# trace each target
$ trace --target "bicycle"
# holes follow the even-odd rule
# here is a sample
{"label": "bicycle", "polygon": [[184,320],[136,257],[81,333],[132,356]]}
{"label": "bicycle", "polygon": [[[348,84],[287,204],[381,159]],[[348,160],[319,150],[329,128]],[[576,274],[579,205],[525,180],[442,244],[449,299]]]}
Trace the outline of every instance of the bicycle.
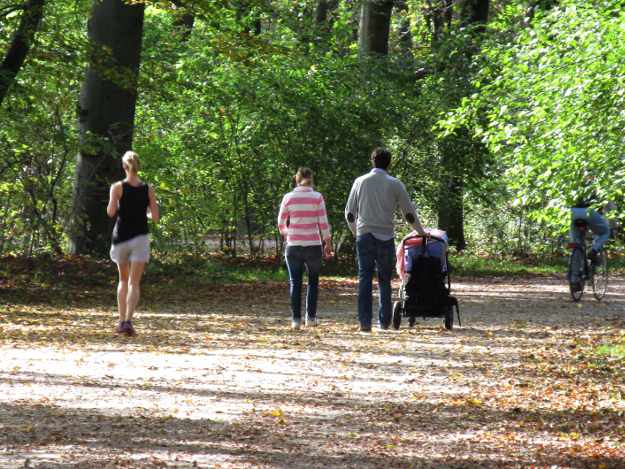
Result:
{"label": "bicycle", "polygon": [[568,247],[572,249],[569,261],[567,277],[568,278],[570,294],[574,302],[579,302],[583,295],[586,282],[592,283],[593,293],[594,297],[599,301],[603,299],[607,291],[608,285],[608,278],[607,255],[605,245],[594,264],[588,256],[589,249],[588,244],[588,223],[582,219],[576,219],[574,222],[575,229],[579,230],[580,238],[584,240],[582,244],[574,242],[569,243]]}

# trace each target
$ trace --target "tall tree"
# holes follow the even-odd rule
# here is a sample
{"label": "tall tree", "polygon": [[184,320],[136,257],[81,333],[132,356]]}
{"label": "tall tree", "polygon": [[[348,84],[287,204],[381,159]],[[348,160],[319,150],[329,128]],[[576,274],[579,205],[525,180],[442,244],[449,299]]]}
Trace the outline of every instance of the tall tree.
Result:
{"label": "tall tree", "polygon": [[190,8],[191,6],[188,1],[178,0],[174,0],[174,4],[176,8],[175,16],[173,24],[176,31],[180,36],[180,37],[183,42],[187,41],[192,32],[195,21],[195,16],[193,12]]}
{"label": "tall tree", "polygon": [[489,8],[489,0],[464,0],[461,5],[461,17],[463,26],[473,26],[475,31],[483,33],[485,24],[488,20]]}
{"label": "tall tree", "polygon": [[338,4],[338,0],[318,0],[315,13],[315,20],[318,25],[325,25],[329,23],[329,19],[330,14],[333,10],[337,8]]}
{"label": "tall tree", "polygon": [[403,14],[401,14],[399,24],[399,43],[401,52],[405,59],[413,60],[413,55],[412,51],[413,47],[413,39],[411,29],[410,18],[408,14],[408,6],[405,0],[397,0],[396,9]]}
{"label": "tall tree", "polygon": [[363,0],[361,7],[361,11],[359,29],[359,38],[358,42],[360,54],[364,56],[369,55],[387,55],[388,51],[392,9],[394,5],[394,0]]}
{"label": "tall tree", "polygon": [[8,51],[0,67],[0,104],[2,103],[10,87],[14,81],[25,60],[40,24],[43,16],[44,4],[44,0],[31,0],[24,4],[10,8],[2,13],[8,14],[8,11],[15,9],[23,9],[19,25],[14,35]]}
{"label": "tall tree", "polygon": [[132,147],[138,76],[140,61],[144,16],[144,4],[128,3],[122,0],[94,0],[88,26],[88,35],[90,44],[88,69],[81,91],[78,107],[79,130],[81,139],[76,171],[71,239],[71,252],[79,254],[105,255],[110,237],[111,223],[106,214],[109,184],[122,177],[120,158],[124,152]]}
{"label": "tall tree", "polygon": [[441,42],[444,34],[451,29],[451,25],[453,14],[453,0],[427,0],[424,10],[424,15],[427,21],[430,30],[432,45],[433,48],[437,48]]}
{"label": "tall tree", "polygon": [[338,6],[338,0],[318,0],[315,11],[315,40],[319,46],[326,43],[332,29],[333,22],[332,13]]}
{"label": "tall tree", "polygon": [[[464,173],[469,160],[475,156],[474,152],[481,151],[481,147],[472,141],[466,129],[461,129],[455,134],[444,138],[439,145],[441,157],[442,176],[440,196],[438,203],[438,225],[448,233],[451,244],[455,245],[460,251],[466,248],[466,242],[464,228],[464,196],[465,188]],[[471,61],[471,54],[477,53],[476,38],[483,32],[488,19],[489,5],[489,0],[464,0],[460,3],[459,22],[461,26],[471,28],[471,33],[467,39],[470,43],[463,45],[466,57],[458,63],[467,64],[452,71],[452,75],[456,74],[455,81],[465,82],[465,86],[458,86],[459,94],[451,98],[457,104],[467,91],[469,70],[468,65]],[[443,10],[439,10],[438,15],[445,14],[449,19],[451,4],[448,0],[443,0]],[[440,19],[433,24],[440,26],[451,23]],[[441,40],[443,34],[439,32],[434,36],[437,41]],[[438,41],[433,47],[439,46]]]}

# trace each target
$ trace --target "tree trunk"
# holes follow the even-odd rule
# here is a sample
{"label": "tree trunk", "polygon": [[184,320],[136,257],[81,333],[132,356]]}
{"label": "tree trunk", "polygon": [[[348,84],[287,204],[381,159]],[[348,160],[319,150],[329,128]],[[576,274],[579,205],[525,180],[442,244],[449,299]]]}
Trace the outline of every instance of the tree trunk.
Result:
{"label": "tree trunk", "polygon": [[129,4],[122,0],[95,0],[88,26],[88,33],[90,44],[89,65],[81,91],[78,108],[78,120],[80,136],[80,151],[78,156],[74,192],[74,205],[71,238],[71,252],[77,254],[89,254],[105,256],[108,248],[112,224],[106,213],[109,185],[123,176],[120,158],[124,152],[132,148],[132,144],[144,15],[144,6],[140,4]]}
{"label": "tree trunk", "polygon": [[319,0],[316,7],[315,16],[315,21],[318,26],[323,26],[331,24],[329,20],[329,15],[332,11],[338,7],[338,0]]}
{"label": "tree trunk", "polygon": [[242,185],[244,212],[243,214],[245,223],[248,241],[249,253],[249,257],[251,258],[255,256],[255,252],[253,238],[253,232],[251,210],[249,204],[249,186],[246,180]]}
{"label": "tree trunk", "polygon": [[179,0],[173,2],[177,9],[175,19],[174,17],[173,25],[182,42],[186,42],[189,38],[192,32],[195,21],[195,15],[188,8],[187,2]]}
{"label": "tree trunk", "polygon": [[0,105],[22,66],[29,51],[35,35],[39,27],[43,14],[44,0],[31,0],[23,6],[24,10],[22,14],[19,26],[14,35],[8,51],[0,67]]}
{"label": "tree trunk", "polygon": [[[463,206],[464,186],[462,176],[450,175],[445,177],[445,181],[441,191],[441,197],[438,202],[438,227],[446,231],[449,239],[449,244],[455,246],[460,252],[466,248],[466,241],[464,231],[464,213]],[[452,155],[448,154],[442,155],[447,159]],[[443,161],[443,166],[452,164]]]}
{"label": "tree trunk", "polygon": [[428,0],[428,6],[425,14],[430,30],[432,41],[432,46],[436,47],[439,43],[444,33],[450,30],[453,16],[453,0]]}
{"label": "tree trunk", "polygon": [[360,23],[359,28],[359,53],[364,56],[371,55],[387,55],[392,10],[394,2],[393,0],[363,0],[361,7]]}
{"label": "tree trunk", "polygon": [[[441,194],[444,194],[439,201],[438,208],[438,217],[439,227],[448,233],[451,245],[455,245],[458,250],[464,250],[466,246],[464,231],[464,212],[463,208],[464,190],[463,165],[462,160],[466,160],[466,157],[458,155],[460,151],[469,151],[470,144],[462,145],[463,141],[468,142],[471,138],[467,132],[462,132],[459,137],[449,137],[440,144],[441,156],[441,162],[443,170],[443,178]],[[488,20],[489,0],[466,0],[462,3],[461,14],[461,25],[477,25],[476,30],[478,34],[484,31],[485,24]],[[474,51],[473,45],[468,50]]]}
{"label": "tree trunk", "polygon": [[488,20],[489,6],[489,0],[464,0],[461,9],[462,25],[475,25],[478,32],[483,32],[485,25]]}
{"label": "tree trunk", "polygon": [[[399,26],[399,43],[402,55],[407,60],[412,61],[413,57],[413,39],[411,31],[410,17],[406,14],[403,14],[400,19]],[[405,13],[409,10],[405,0],[400,0],[396,5],[397,10]]]}
{"label": "tree trunk", "polygon": [[330,34],[332,30],[333,21],[330,13],[338,7],[338,0],[318,0],[315,12],[315,42],[319,45],[326,45]]}

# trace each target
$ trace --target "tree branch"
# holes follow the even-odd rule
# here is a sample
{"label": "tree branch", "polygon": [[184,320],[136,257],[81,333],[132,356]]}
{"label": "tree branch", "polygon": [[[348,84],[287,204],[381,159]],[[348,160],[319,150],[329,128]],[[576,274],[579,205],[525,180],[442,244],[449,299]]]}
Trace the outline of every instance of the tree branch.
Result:
{"label": "tree branch", "polygon": [[0,67],[0,105],[4,99],[9,88],[14,81],[22,66],[28,53],[43,16],[43,8],[45,0],[32,0],[22,6],[23,11],[20,23],[7,53]]}

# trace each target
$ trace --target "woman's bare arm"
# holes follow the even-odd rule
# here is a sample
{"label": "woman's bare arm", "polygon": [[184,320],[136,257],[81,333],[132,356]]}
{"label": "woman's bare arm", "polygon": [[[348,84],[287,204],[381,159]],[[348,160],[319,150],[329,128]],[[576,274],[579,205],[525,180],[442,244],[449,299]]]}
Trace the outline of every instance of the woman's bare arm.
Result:
{"label": "woman's bare arm", "polygon": [[149,216],[155,223],[159,221],[160,218],[159,209],[157,202],[154,188],[150,184],[149,189],[149,201],[148,212]]}
{"label": "woman's bare arm", "polygon": [[121,198],[121,190],[122,186],[118,183],[111,184],[109,202],[107,208],[107,213],[109,217],[114,218],[117,214],[119,206],[119,201]]}

